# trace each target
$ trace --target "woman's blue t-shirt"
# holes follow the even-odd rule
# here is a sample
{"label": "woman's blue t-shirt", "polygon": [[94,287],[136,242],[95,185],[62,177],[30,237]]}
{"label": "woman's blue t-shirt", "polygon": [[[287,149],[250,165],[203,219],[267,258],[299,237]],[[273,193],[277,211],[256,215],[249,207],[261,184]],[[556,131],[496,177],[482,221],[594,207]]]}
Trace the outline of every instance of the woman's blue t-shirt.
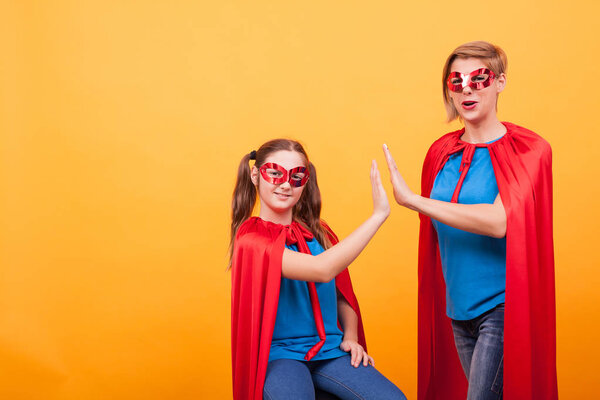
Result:
{"label": "woman's blue t-shirt", "polygon": [[[456,320],[469,320],[477,317],[504,302],[505,296],[506,262],[506,238],[496,238],[471,233],[451,227],[432,219],[433,225],[437,231],[442,268],[446,286],[446,312],[449,317]],[[489,152],[488,147],[476,147],[470,167],[463,182],[458,199],[458,203],[469,204],[493,203],[499,193]],[[430,196],[430,198],[450,202],[460,176],[459,170],[462,159],[462,151],[451,155],[442,169],[436,177]]]}
{"label": "woman's blue t-shirt", "polygon": [[[307,285],[305,281],[282,278],[277,313],[269,357],[269,361],[280,359],[304,360],[306,354],[319,340]],[[321,309],[326,335],[326,342],[312,360],[318,360],[335,358],[347,355],[339,347],[342,341],[343,334],[337,324],[337,297],[335,280],[325,283],[315,283]],[[317,255],[325,250],[315,238],[307,242],[312,255]],[[291,246],[285,245],[288,249],[298,251],[296,244]]]}

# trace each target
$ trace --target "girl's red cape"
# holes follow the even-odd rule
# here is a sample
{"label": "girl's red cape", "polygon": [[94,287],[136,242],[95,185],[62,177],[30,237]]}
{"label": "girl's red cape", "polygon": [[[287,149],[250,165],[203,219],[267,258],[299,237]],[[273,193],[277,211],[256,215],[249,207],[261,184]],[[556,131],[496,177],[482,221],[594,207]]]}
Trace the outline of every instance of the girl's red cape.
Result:
{"label": "girl's red cape", "polygon": [[[284,226],[253,217],[242,223],[236,235],[232,263],[232,294],[231,301],[233,398],[237,400],[258,400],[263,398],[263,389],[277,310],[281,278],[281,266],[286,237]],[[367,350],[358,302],[354,293],[348,271],[345,270],[335,278],[337,290],[347,300],[358,316],[359,320],[358,331],[359,343]],[[333,245],[339,240],[330,228],[322,222]]]}

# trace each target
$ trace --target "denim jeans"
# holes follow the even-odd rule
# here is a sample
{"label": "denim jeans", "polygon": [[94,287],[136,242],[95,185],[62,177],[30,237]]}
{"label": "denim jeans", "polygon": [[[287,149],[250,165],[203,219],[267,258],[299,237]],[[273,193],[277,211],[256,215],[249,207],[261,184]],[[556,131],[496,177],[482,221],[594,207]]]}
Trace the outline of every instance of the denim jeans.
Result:
{"label": "denim jeans", "polygon": [[384,400],[391,399],[406,400],[405,396],[398,388],[371,365],[365,367],[361,364],[357,369],[350,364],[351,358],[348,354],[347,356],[327,360],[309,361],[304,361],[285,359],[276,360],[269,362],[266,375],[263,396],[264,400],[277,400],[281,399],[290,400],[296,399],[300,400],[315,399],[315,388],[333,394],[342,400],[369,399]]}
{"label": "denim jeans", "polygon": [[504,328],[504,302],[491,310],[474,319],[466,321],[451,320],[455,342],[461,364],[469,383],[467,400],[495,400],[502,399],[503,383],[503,350]]}

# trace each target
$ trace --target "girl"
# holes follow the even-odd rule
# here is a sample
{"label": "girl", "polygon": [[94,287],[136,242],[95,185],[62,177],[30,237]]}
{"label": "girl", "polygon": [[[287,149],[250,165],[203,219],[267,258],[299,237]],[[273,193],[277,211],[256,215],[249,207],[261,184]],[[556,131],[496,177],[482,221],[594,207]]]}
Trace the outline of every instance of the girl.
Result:
{"label": "girl", "polygon": [[421,221],[419,249],[419,356],[418,399],[500,399],[504,395],[508,399],[556,399],[554,263],[553,259],[551,149],[546,141],[531,131],[513,124],[499,121],[496,114],[498,97],[506,85],[506,55],[500,48],[486,42],[470,42],[458,47],[447,59],[443,72],[443,95],[449,121],[459,118],[464,122],[464,129],[444,135],[432,145],[425,159],[422,177],[422,196],[414,194],[402,178],[388,149],[384,146],[396,200],[401,205],[420,213]]}
{"label": "girl", "polygon": [[[277,138],[242,158],[233,197],[231,233],[232,255],[232,353],[234,399],[315,399],[315,387],[344,399],[406,399],[401,391],[374,368],[373,359],[367,354],[359,309],[346,268],[361,252],[390,213],[389,204],[374,160],[371,167],[371,179],[374,210],[371,216],[347,238],[340,242],[330,229],[320,218],[321,203],[315,168],[308,160],[306,152],[298,142]],[[258,194],[260,202],[259,217],[250,217]],[[249,167],[249,160],[255,160],[254,165]]]}

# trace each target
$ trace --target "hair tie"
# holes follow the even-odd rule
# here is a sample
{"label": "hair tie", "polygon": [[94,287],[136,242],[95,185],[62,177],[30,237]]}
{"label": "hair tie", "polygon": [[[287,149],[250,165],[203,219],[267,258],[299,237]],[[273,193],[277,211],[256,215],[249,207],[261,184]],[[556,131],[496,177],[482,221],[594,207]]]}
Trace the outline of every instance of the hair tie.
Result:
{"label": "hair tie", "polygon": [[256,151],[254,150],[252,150],[249,155],[249,159],[252,160],[256,160]]}

